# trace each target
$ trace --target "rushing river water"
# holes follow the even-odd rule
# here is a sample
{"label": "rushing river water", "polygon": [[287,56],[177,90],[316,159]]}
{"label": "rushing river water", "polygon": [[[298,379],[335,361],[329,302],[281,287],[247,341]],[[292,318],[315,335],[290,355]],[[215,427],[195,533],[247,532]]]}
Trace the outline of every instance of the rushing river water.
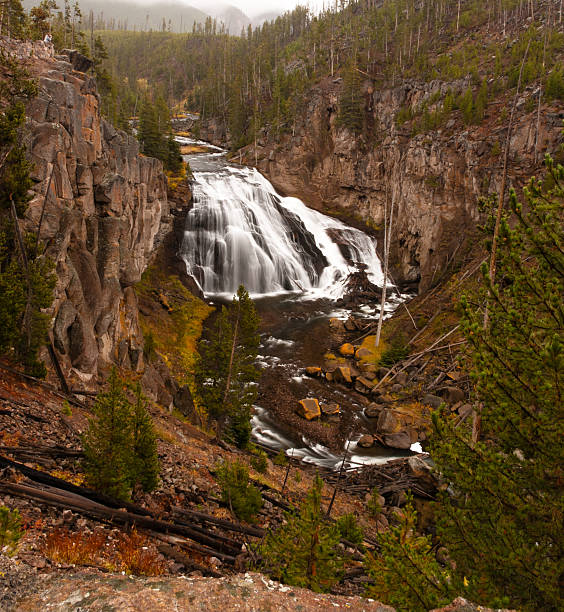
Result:
{"label": "rushing river water", "polygon": [[[208,146],[208,152],[186,156],[194,173],[193,193],[194,205],[187,217],[181,254],[191,274],[209,299],[219,301],[231,298],[242,283],[254,298],[259,313],[267,320],[262,334],[259,361],[263,368],[283,367],[289,384],[302,398],[311,395],[311,380],[302,376],[304,366],[322,362],[327,342],[327,318],[332,317],[347,319],[351,312],[335,308],[335,299],[343,295],[345,281],[356,263],[364,264],[370,280],[380,287],[384,279],[373,239],[361,231],[306,207],[298,198],[281,197],[267,179],[255,169],[228,164],[221,149]],[[261,444],[318,465],[335,468],[342,462],[342,456],[307,440],[300,432],[284,431],[264,407],[256,406],[252,421],[254,438]],[[350,463],[377,463],[408,454],[388,449],[359,449],[353,440],[348,457]],[[346,393],[332,386],[325,400],[343,402]],[[391,313],[403,299],[395,292],[386,305],[386,311]],[[366,305],[355,316],[375,316],[378,310]],[[361,406],[353,402],[352,407],[359,419],[363,419]],[[181,144],[206,144],[179,138]]]}

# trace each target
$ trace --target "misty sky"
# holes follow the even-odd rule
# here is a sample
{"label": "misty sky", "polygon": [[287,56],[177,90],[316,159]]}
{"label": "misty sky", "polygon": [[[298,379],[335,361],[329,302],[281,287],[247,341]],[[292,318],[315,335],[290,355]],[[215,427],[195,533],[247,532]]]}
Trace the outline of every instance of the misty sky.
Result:
{"label": "misty sky", "polygon": [[206,5],[208,6],[218,4],[227,4],[235,6],[251,17],[264,13],[272,11],[283,12],[293,9],[297,5],[310,6],[313,10],[318,6],[322,6],[323,0],[229,0],[220,1],[214,0],[207,1],[199,0],[184,0],[185,3],[205,10]]}

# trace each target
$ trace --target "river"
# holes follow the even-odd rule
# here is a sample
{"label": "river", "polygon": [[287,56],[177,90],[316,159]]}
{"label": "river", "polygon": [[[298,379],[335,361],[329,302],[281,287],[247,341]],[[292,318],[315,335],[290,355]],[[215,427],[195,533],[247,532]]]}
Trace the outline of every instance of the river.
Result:
{"label": "river", "polygon": [[[348,410],[360,427],[352,426],[359,431],[371,428],[362,411],[362,399],[356,393],[303,376],[304,367],[321,363],[329,341],[327,334],[329,317],[346,320],[349,316],[375,318],[379,308],[373,304],[364,304],[354,313],[338,304],[348,277],[358,263],[365,265],[368,277],[375,285],[382,286],[383,276],[373,239],[362,231],[308,208],[299,199],[280,196],[268,180],[255,169],[229,163],[223,150],[199,141],[178,138],[180,144],[203,145],[207,151],[185,156],[194,174],[193,190],[194,206],[188,214],[181,254],[191,274],[211,302],[221,303],[231,299],[241,283],[252,295],[262,320],[259,362],[265,373],[275,371],[284,377],[284,385],[298,397],[314,397],[326,403],[337,403]],[[252,419],[253,438],[263,445],[320,466],[335,468],[342,462],[344,450],[332,449],[311,441],[295,428],[284,427],[266,406],[256,405]],[[356,444],[359,432],[352,439],[347,457],[348,463],[380,463],[412,453],[383,448],[361,449]],[[405,299],[390,287],[390,297],[384,309],[388,315]]]}

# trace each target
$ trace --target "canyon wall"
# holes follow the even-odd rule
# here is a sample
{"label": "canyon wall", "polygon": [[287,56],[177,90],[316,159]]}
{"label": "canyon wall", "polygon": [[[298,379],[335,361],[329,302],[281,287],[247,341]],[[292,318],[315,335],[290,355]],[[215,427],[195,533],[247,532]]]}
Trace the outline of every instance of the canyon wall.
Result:
{"label": "canyon wall", "polygon": [[[385,205],[390,210],[392,199],[395,206],[391,272],[395,281],[424,291],[431,286],[460,247],[464,237],[475,231],[480,218],[478,200],[480,196],[499,191],[511,98],[507,97],[490,104],[484,121],[478,126],[464,126],[459,112],[452,113],[441,129],[413,136],[410,124],[397,125],[395,118],[400,109],[407,106],[416,108],[428,100],[432,112],[434,99],[442,99],[448,88],[464,90],[470,83],[419,82],[409,81],[390,89],[377,90],[368,82],[364,83],[365,119],[370,137],[358,137],[338,125],[339,80],[328,79],[310,92],[306,111],[297,118],[292,134],[279,136],[262,132],[256,154],[252,144],[244,152],[243,161],[256,165],[283,194],[299,197],[311,206],[372,227],[378,237],[382,235]],[[509,166],[509,185],[518,187],[537,171],[545,151],[557,152],[562,140],[562,121],[564,117],[561,107],[542,106],[537,130],[536,92],[531,88],[524,91],[517,104],[516,119],[511,139]],[[201,131],[204,137],[221,138],[221,132],[213,125]]]}
{"label": "canyon wall", "polygon": [[33,193],[24,222],[27,230],[40,233],[47,255],[55,262],[57,279],[55,298],[49,313],[52,317],[52,341],[65,373],[73,383],[89,384],[113,363],[138,371],[143,370],[143,338],[139,327],[137,301],[133,285],[138,282],[152,255],[159,232],[163,233],[169,214],[166,189],[167,183],[160,160],[140,156],[138,143],[135,138],[115,129],[101,117],[99,96],[94,79],[82,71],[88,68],[89,60],[75,53],[53,57],[42,42],[5,49],[26,64],[38,83],[39,93],[27,106],[26,146],[32,163]]}

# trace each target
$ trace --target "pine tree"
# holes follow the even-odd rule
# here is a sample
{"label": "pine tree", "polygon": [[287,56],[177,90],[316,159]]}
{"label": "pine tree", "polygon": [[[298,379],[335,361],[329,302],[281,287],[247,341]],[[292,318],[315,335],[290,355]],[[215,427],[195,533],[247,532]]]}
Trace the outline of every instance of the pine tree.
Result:
{"label": "pine tree", "polygon": [[355,63],[351,62],[346,69],[343,85],[343,91],[341,97],[339,108],[339,123],[356,134],[362,132],[363,126],[363,110],[364,100],[362,94],[360,76]]}
{"label": "pine tree", "polygon": [[147,400],[141,391],[141,386],[138,382],[133,388],[134,398],[132,409],[132,457],[129,480],[132,486],[139,484],[146,493],[153,490],[158,486],[159,463],[157,449],[156,435],[152,419],[147,409]]}
{"label": "pine tree", "polygon": [[216,475],[222,490],[222,499],[239,519],[249,522],[257,515],[263,504],[262,497],[259,490],[253,485],[249,483],[249,472],[247,466],[239,461],[232,462],[225,462],[218,467]]}
{"label": "pine tree", "polygon": [[89,421],[89,426],[83,437],[85,460],[84,466],[87,477],[87,482],[95,489],[119,499],[128,499],[130,495],[130,477],[132,462],[132,429],[131,406],[128,400],[122,383],[114,367],[109,378],[107,391],[98,395],[94,408],[94,416]]}
{"label": "pine tree", "polygon": [[138,383],[133,388],[133,403],[129,398],[127,386],[114,367],[109,378],[107,391],[98,395],[94,409],[94,417],[89,420],[89,426],[83,437],[85,457],[85,470],[88,482],[96,489],[119,499],[128,499],[132,488],[138,484],[146,491],[154,490],[158,483],[159,464],[157,452],[156,436],[151,418],[147,410],[147,401]]}
{"label": "pine tree", "polygon": [[260,338],[258,332],[258,316],[253,302],[244,287],[240,286],[231,304],[223,308],[217,319],[210,339],[201,341],[199,347],[199,359],[196,371],[196,380],[199,395],[211,419],[217,420],[219,436],[225,435],[240,447],[246,446],[250,438],[250,410],[256,397],[259,371],[255,364]]}
{"label": "pine tree", "polygon": [[397,611],[416,612],[423,612],[447,604],[453,598],[453,590],[449,583],[449,571],[438,564],[433,553],[431,537],[416,534],[417,516],[413,506],[413,497],[409,495],[398,524],[378,536],[379,552],[377,556],[367,554],[366,565],[374,584],[367,591],[367,595],[396,607]]}
{"label": "pine tree", "polygon": [[490,282],[487,269],[483,270],[486,288],[483,298],[488,301],[489,325],[484,330],[483,313],[466,298],[462,302],[464,332],[471,348],[472,376],[476,385],[477,400],[481,402],[482,434],[480,441],[473,441],[471,428],[455,427],[449,411],[434,417],[435,433],[430,453],[444,479],[451,483],[450,494],[444,494],[440,508],[439,534],[456,564],[459,580],[467,579],[469,597],[490,605],[509,603],[524,610],[558,610],[562,603],[562,578],[564,574],[562,468],[564,464],[564,403],[562,399],[562,373],[564,369],[564,240],[563,227],[564,205],[564,168],[547,157],[548,176],[544,183],[533,180],[524,191],[525,205],[520,204],[514,191],[510,195],[512,218],[502,222],[498,250],[498,264],[495,285]]}
{"label": "pine tree", "polygon": [[338,527],[326,520],[321,504],[321,495],[323,482],[317,474],[312,488],[307,498],[298,509],[286,514],[286,522],[278,529],[268,534],[261,549],[262,568],[275,579],[291,585],[310,589],[319,592],[327,592],[338,580],[342,572],[343,563],[338,554],[338,546],[340,535]]}

